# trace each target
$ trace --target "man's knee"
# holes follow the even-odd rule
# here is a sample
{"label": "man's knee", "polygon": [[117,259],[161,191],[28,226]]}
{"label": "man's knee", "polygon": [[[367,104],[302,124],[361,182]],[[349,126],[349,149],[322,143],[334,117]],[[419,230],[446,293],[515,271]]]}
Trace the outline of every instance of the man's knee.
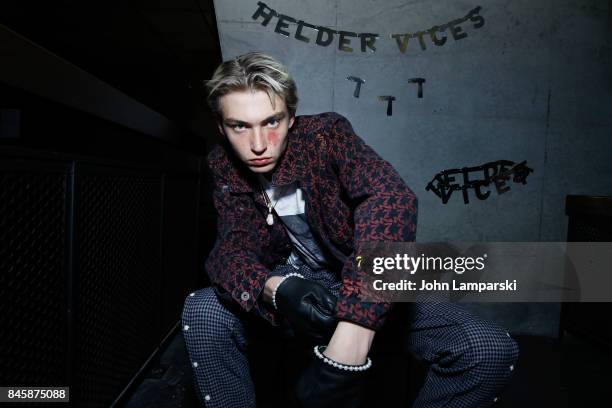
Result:
{"label": "man's knee", "polygon": [[206,338],[217,337],[226,338],[236,325],[237,317],[227,310],[219,301],[213,289],[209,287],[195,291],[187,296],[184,303],[182,315],[182,328],[184,335],[191,334]]}
{"label": "man's knee", "polygon": [[485,321],[476,321],[468,324],[464,328],[470,339],[469,343],[470,345],[469,355],[478,372],[491,379],[503,379],[508,378],[513,374],[519,353],[519,349],[516,342],[507,331],[496,325]]}

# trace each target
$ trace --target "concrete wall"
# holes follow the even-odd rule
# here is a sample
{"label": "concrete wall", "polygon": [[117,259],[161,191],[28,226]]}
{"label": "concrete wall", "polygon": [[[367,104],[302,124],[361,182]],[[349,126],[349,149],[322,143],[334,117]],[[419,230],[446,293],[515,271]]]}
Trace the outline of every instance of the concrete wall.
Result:
{"label": "concrete wall", "polygon": [[[411,1],[340,0],[264,1],[267,6],[281,13],[313,25],[359,33],[378,33],[374,51],[361,52],[359,39],[351,38],[352,53],[338,49],[338,35],[328,47],[315,44],[317,32],[305,26],[301,34],[311,39],[308,43],[295,38],[297,23],[279,28],[290,36],[274,32],[279,18],[273,17],[267,26],[262,25],[263,17],[251,18],[259,6],[256,0],[215,0],[221,46],[224,60],[251,50],[263,50],[288,64],[298,84],[300,100],[298,115],[334,110],[348,117],[358,134],[395,167],[420,199],[418,241],[465,240],[484,241],[565,241],[567,220],[563,210],[566,194],[612,195],[612,47],[612,12],[608,1],[567,0]],[[510,191],[500,195],[494,189],[488,199],[479,201],[471,190],[467,206],[460,192],[454,192],[447,204],[424,187],[441,170],[480,165],[501,159],[519,162],[525,160],[533,171],[524,184],[509,183]],[[473,305],[477,312],[499,321],[517,332],[555,335],[558,324],[559,304]],[[435,46],[428,34],[423,37],[426,49],[422,49],[417,38],[409,38],[406,52],[401,52],[392,34],[418,32],[462,18],[477,6],[485,24],[477,29],[478,20],[458,23],[462,31],[452,34],[449,26],[435,37],[447,39],[443,46]],[[349,74],[365,79],[359,98],[353,98],[354,84],[345,79]],[[386,116],[386,103],[378,100],[378,95],[394,95],[393,116]],[[424,77],[423,98],[417,98],[417,86],[408,82],[409,78]]]}

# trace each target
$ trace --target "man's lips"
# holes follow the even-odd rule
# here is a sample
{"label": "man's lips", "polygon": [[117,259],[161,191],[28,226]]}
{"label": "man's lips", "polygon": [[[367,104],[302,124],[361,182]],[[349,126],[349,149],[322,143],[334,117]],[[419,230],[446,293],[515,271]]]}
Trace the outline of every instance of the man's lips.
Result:
{"label": "man's lips", "polygon": [[262,158],[260,159],[255,159],[249,160],[249,164],[253,166],[263,166],[268,164],[273,160],[270,158]]}

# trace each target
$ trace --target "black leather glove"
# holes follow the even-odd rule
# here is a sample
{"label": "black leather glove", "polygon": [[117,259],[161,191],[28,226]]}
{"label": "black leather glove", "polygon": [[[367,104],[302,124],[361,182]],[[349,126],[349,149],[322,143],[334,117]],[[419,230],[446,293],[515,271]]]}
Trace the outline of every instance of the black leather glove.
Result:
{"label": "black leather glove", "polygon": [[320,358],[315,356],[313,360],[299,379],[296,384],[295,393],[298,405],[302,408],[356,408],[361,407],[363,402],[368,371],[351,371],[336,367],[327,363]]}
{"label": "black leather glove", "polygon": [[334,316],[334,311],[337,299],[331,292],[319,283],[295,276],[291,276],[282,281],[276,291],[275,299],[277,310],[286,317],[291,328],[298,334],[304,336],[313,343],[327,344],[336,328],[337,322]]}

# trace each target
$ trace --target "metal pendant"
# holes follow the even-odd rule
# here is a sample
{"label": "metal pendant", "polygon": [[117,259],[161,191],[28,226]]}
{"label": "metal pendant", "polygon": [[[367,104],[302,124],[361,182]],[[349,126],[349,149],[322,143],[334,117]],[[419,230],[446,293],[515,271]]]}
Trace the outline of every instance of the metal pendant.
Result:
{"label": "metal pendant", "polygon": [[274,224],[274,220],[272,212],[267,215],[266,221],[269,226],[272,226]]}

